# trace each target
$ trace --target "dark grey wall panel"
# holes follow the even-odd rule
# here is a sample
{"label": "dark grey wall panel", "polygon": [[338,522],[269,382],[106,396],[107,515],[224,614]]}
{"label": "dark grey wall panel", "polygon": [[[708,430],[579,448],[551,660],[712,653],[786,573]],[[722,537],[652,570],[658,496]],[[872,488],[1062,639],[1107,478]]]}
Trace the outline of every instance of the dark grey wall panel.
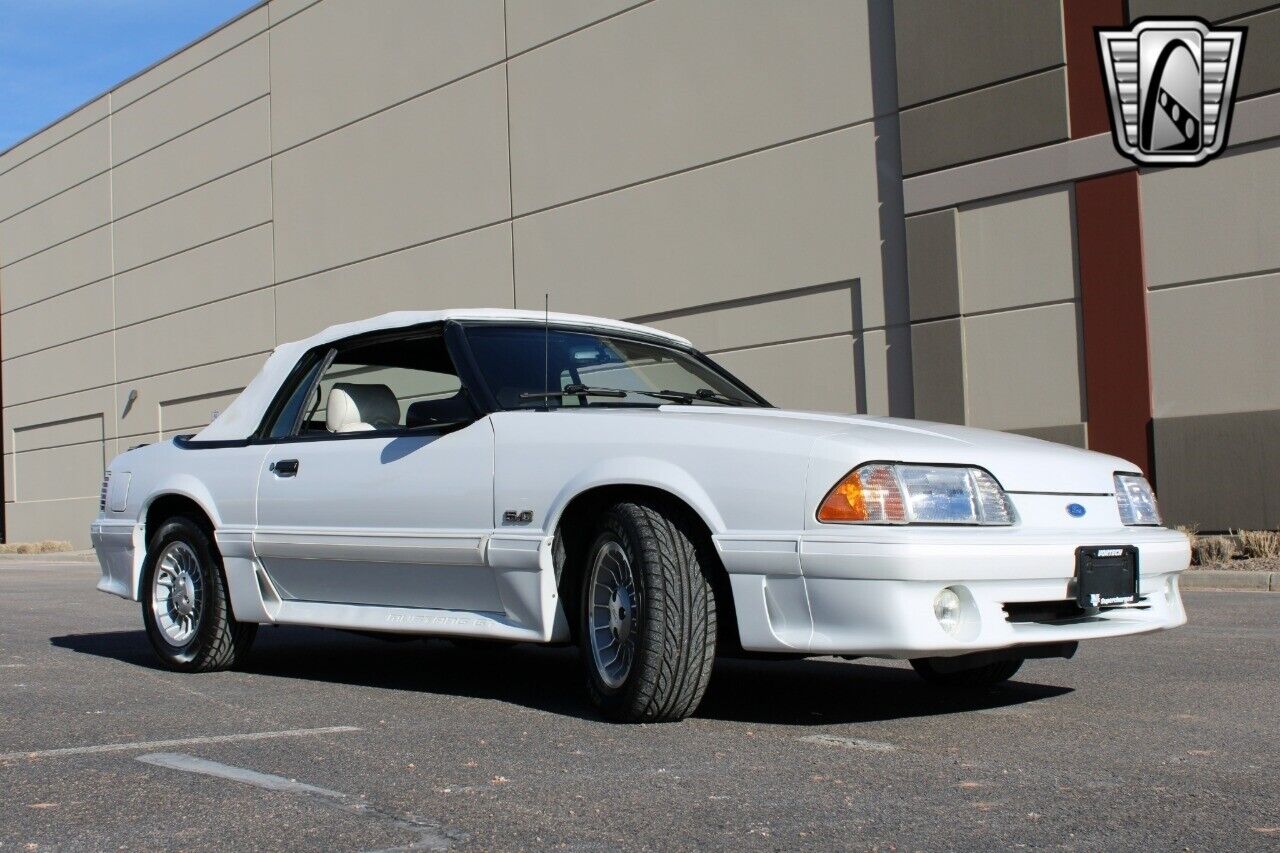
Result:
{"label": "dark grey wall panel", "polygon": [[914,417],[923,420],[960,424],[965,424],[965,398],[962,327],[959,318],[913,325],[911,333],[911,346],[914,395]]}
{"label": "dark grey wall panel", "polygon": [[1247,27],[1246,43],[1238,88],[1238,97],[1248,97],[1280,90],[1280,9],[1273,9],[1265,13],[1233,21],[1232,24]]}
{"label": "dark grey wall panel", "polygon": [[1060,68],[900,112],[903,175],[910,175],[1064,140],[1069,136],[1066,71]]}
{"label": "dark grey wall panel", "polygon": [[1074,423],[1055,426],[1006,430],[1009,432],[1043,440],[1083,448],[1087,448],[1087,425],[1083,423]]}
{"label": "dark grey wall panel", "polygon": [[897,0],[894,5],[899,105],[904,107],[1064,64],[1064,43],[1060,0]]}
{"label": "dark grey wall panel", "polygon": [[959,275],[956,235],[956,209],[949,209],[906,219],[906,234],[910,311],[911,321],[953,316],[960,314]]}
{"label": "dark grey wall panel", "polygon": [[1131,20],[1146,16],[1197,16],[1212,22],[1240,16],[1274,4],[1274,0],[1128,0],[1129,14]]}
{"label": "dark grey wall panel", "polygon": [[1276,438],[1280,433],[1280,410],[1155,419],[1154,426],[1157,490],[1166,524],[1196,524],[1201,531],[1274,528],[1280,523],[1280,454]]}

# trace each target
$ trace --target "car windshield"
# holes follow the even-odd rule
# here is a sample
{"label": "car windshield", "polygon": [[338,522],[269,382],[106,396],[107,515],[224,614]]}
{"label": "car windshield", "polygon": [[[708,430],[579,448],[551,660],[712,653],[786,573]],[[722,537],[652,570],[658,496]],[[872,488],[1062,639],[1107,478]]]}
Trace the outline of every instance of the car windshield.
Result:
{"label": "car windshield", "polygon": [[597,407],[651,407],[676,404],[707,406],[765,406],[758,396],[708,363],[681,350],[633,338],[551,327],[479,325],[466,328],[467,339],[482,375],[501,408],[510,409]]}

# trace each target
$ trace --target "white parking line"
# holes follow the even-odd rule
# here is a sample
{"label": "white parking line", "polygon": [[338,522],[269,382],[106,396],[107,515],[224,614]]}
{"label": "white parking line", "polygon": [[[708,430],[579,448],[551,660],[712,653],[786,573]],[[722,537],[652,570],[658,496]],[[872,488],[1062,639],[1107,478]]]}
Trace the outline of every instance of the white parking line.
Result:
{"label": "white parking line", "polygon": [[332,726],[319,728],[196,737],[181,739],[110,744],[42,750],[0,753],[0,761],[28,758],[54,757],[135,750],[153,750],[179,746],[211,744],[342,733],[361,731],[357,726]]}
{"label": "white parking line", "polygon": [[346,794],[299,782],[284,777],[232,766],[188,755],[175,753],[151,753],[139,756],[136,760],[147,764],[206,775],[244,783],[269,790],[325,797],[332,799],[346,799]]}
{"label": "white parking line", "polygon": [[296,781],[280,776],[223,764],[189,755],[174,753],[154,753],[137,756],[136,760],[152,765],[185,772],[190,772],[247,784],[268,790],[300,795],[328,808],[360,816],[398,830],[418,834],[418,841],[392,850],[447,850],[456,841],[466,841],[469,837],[464,833],[447,830],[439,824],[413,816],[388,812],[360,798],[353,798],[346,794]]}

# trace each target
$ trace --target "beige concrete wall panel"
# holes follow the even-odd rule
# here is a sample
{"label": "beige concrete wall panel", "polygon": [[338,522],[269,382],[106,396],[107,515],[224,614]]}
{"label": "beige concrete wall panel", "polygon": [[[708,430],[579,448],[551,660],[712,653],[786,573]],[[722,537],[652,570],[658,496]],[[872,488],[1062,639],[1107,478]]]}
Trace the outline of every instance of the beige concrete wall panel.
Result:
{"label": "beige concrete wall panel", "polygon": [[1051,442],[1082,448],[1087,448],[1087,425],[1083,423],[1074,423],[1061,425],[1007,430],[1010,432]]}
{"label": "beige concrete wall panel", "polygon": [[995,310],[1075,298],[1078,292],[1071,190],[1067,188],[1058,188],[1005,199],[961,209],[958,219],[958,234],[963,309],[967,313]]}
{"label": "beige concrete wall panel", "polygon": [[104,413],[96,412],[91,414],[82,414],[75,417],[40,423],[28,423],[18,426],[6,424],[12,433],[14,451],[19,455],[38,450],[53,449],[69,445],[92,443],[100,443],[106,439]]}
{"label": "beige concrete wall panel", "polygon": [[113,175],[114,215],[119,218],[269,156],[269,101],[264,97],[116,167]]}
{"label": "beige concrete wall panel", "polygon": [[161,434],[180,433],[186,431],[195,432],[207,425],[237,397],[244,387],[237,387],[161,401],[159,405],[159,422]]}
{"label": "beige concrete wall panel", "polygon": [[274,160],[277,281],[286,280],[506,219],[510,213],[504,74],[501,68],[486,71],[277,156]]}
{"label": "beige concrete wall panel", "polygon": [[[20,405],[6,405],[3,415],[3,449],[5,453],[13,453],[13,436],[18,432],[26,430],[28,439],[35,434],[54,436],[53,446],[67,442],[59,437],[57,431],[36,432],[33,428],[63,423],[78,424],[86,418],[101,417],[108,427],[106,439],[113,439],[115,435],[113,428],[115,401],[114,390],[109,386],[45,399]],[[23,446],[28,450],[41,445],[35,445],[29,441]],[[84,439],[84,435],[77,434],[76,440]]]}
{"label": "beige concrete wall panel", "polygon": [[70,341],[109,331],[112,324],[112,295],[111,280],[107,279],[29,306],[4,313],[0,321],[5,357],[10,358]]}
{"label": "beige concrete wall panel", "polygon": [[1153,291],[1149,295],[1150,337],[1152,350],[1154,412],[1157,417],[1174,417],[1280,408],[1280,371],[1276,367],[1275,351],[1280,319],[1280,273],[1243,279]]}
{"label": "beige concrete wall panel", "polygon": [[4,399],[6,405],[11,406],[21,403],[111,384],[113,377],[113,355],[111,333],[106,333],[4,361],[2,366]]}
{"label": "beige concrete wall panel", "polygon": [[133,379],[269,350],[275,346],[274,334],[275,312],[273,296],[268,289],[243,295],[121,329],[117,333],[117,372],[122,385]]}
{"label": "beige concrete wall panel", "polygon": [[522,218],[515,222],[515,257],[518,307],[541,308],[544,291],[563,310],[610,316],[637,317],[856,279],[862,283],[864,328],[884,324],[873,128],[864,125]]}
{"label": "beige concrete wall panel", "polygon": [[[1060,0],[951,0],[943,4],[935,0],[896,0],[894,10],[899,103],[905,107],[1065,63],[1064,34]],[[1003,39],[1001,34],[1017,34]]]}
{"label": "beige concrete wall panel", "polygon": [[85,128],[106,117],[109,111],[108,95],[104,95],[87,104],[0,154],[0,173],[7,172],[20,164],[68,139]]}
{"label": "beige concrete wall panel", "polygon": [[159,316],[270,285],[272,280],[272,225],[268,223],[142,266],[116,276],[116,321],[119,326],[127,326]]}
{"label": "beige concrete wall panel", "polygon": [[115,106],[112,116],[112,161],[118,164],[229,112],[268,92],[268,36],[262,34],[204,64],[140,99],[123,107]]}
{"label": "beige concrete wall panel", "polygon": [[510,61],[513,192],[516,214],[640,181],[872,117],[867,11],[865,4],[831,0],[813,0],[800,15],[788,3],[711,1],[694,3],[656,2]]}
{"label": "beige concrete wall panel", "polygon": [[28,451],[19,450],[14,457],[14,497],[17,502],[41,501],[94,496],[99,494],[101,482],[106,463],[103,444],[99,441]]}
{"label": "beige concrete wall panel", "polygon": [[713,359],[761,394],[774,405],[793,409],[848,413],[856,410],[853,337],[842,335],[836,337],[715,353]]}
{"label": "beige concrete wall panel", "polygon": [[964,319],[968,424],[974,426],[1007,429],[1061,425],[1085,420],[1082,392],[1082,355],[1079,345],[1079,322],[1075,303],[1018,310]]}
{"label": "beige concrete wall panel", "polygon": [[965,423],[966,415],[964,347],[963,328],[959,318],[915,324],[910,329],[911,364],[913,373],[914,415],[920,420],[959,424]]}
{"label": "beige concrete wall panel", "polygon": [[0,175],[0,219],[5,219],[85,180],[103,172],[110,166],[108,121],[101,120]]}
{"label": "beige concrete wall panel", "polygon": [[856,282],[843,282],[830,286],[771,294],[740,301],[649,317],[638,317],[637,321],[683,336],[705,351],[717,351],[791,341],[802,338],[824,337],[855,332],[854,319],[860,307],[856,301],[858,289]]}
{"label": "beige concrete wall panel", "polygon": [[[0,305],[8,312],[101,279],[109,278],[111,271],[111,225],[106,225],[24,259],[0,268]],[[7,342],[5,342],[5,357],[9,356]]]}
{"label": "beige concrete wall panel", "polygon": [[425,310],[463,306],[512,307],[513,297],[510,226],[505,223],[282,284],[276,288],[278,337],[281,342],[301,339],[331,325],[395,310]]}
{"label": "beige concrete wall panel", "polygon": [[122,272],[271,220],[270,164],[259,163],[116,221],[114,231],[115,261],[117,271]]}
{"label": "beige concrete wall panel", "polygon": [[7,266],[110,222],[110,176],[106,173],[88,180],[0,222],[0,262]]}
{"label": "beige concrete wall panel", "polygon": [[98,498],[94,496],[76,499],[6,504],[6,531],[8,542],[31,542],[49,539],[69,541],[77,549],[90,548],[89,526],[98,513]]}
{"label": "beige concrete wall panel", "polygon": [[1276,454],[1276,437],[1280,432],[1280,411],[1272,410],[1154,419],[1153,431],[1157,478],[1156,487],[1165,524],[1192,524],[1206,532],[1233,529],[1274,529],[1280,516],[1280,454]]}
{"label": "beige concrete wall panel", "polygon": [[[233,63],[251,66],[243,69],[255,75],[264,68],[263,58],[248,53],[234,54],[233,50],[265,30],[268,22],[266,9],[258,9],[234,21],[120,86],[112,94],[112,109],[120,111],[147,95],[170,86],[187,87],[184,91],[202,95],[209,91],[206,75],[219,73],[208,69],[234,55]],[[229,90],[242,80],[238,77],[228,77],[223,83]],[[196,78],[193,82],[183,83],[189,78]],[[117,163],[122,156],[117,151]],[[259,44],[266,39],[255,39]]]}
{"label": "beige concrete wall panel", "polygon": [[[13,499],[15,486],[14,475],[14,456],[8,452],[3,455],[4,499],[6,506],[6,510]],[[10,541],[14,541],[11,537]]]}
{"label": "beige concrete wall panel", "polygon": [[1069,137],[1066,71],[1060,68],[905,110],[900,114],[903,174],[912,175],[1061,141]]}
{"label": "beige concrete wall panel", "polygon": [[956,209],[949,209],[907,218],[905,224],[910,313],[912,321],[924,320],[958,315],[960,311],[959,259],[957,254]]}
{"label": "beige concrete wall panel", "polygon": [[504,55],[503,0],[443,0],[427,3],[416,0],[327,0],[289,19],[271,32],[272,143],[276,152],[502,60]]}
{"label": "beige concrete wall panel", "polygon": [[268,6],[269,23],[274,26],[323,0],[271,0]]}
{"label": "beige concrete wall panel", "polygon": [[[212,412],[225,409],[224,399],[232,397],[250,381],[261,368],[269,354],[265,353],[175,371],[121,384],[115,393],[122,405],[116,424],[122,449],[137,443],[155,441],[161,432],[170,430],[188,434],[212,420]],[[131,389],[139,392],[135,402],[126,411],[123,407]]]}
{"label": "beige concrete wall panel", "polygon": [[864,407],[867,414],[881,416],[914,417],[914,394],[911,347],[912,335],[910,326],[900,325],[863,333],[860,353],[855,343],[855,373],[861,373],[863,385],[859,400],[860,408]]}
{"label": "beige concrete wall panel", "polygon": [[508,51],[511,55],[518,53],[594,23],[640,4],[644,0],[507,0],[506,16]]}
{"label": "beige concrete wall panel", "polygon": [[1280,219],[1280,145],[1272,144],[1230,154],[1193,169],[1165,169],[1143,174],[1140,180],[1144,253],[1149,286],[1232,276],[1280,268],[1280,247],[1276,224]]}

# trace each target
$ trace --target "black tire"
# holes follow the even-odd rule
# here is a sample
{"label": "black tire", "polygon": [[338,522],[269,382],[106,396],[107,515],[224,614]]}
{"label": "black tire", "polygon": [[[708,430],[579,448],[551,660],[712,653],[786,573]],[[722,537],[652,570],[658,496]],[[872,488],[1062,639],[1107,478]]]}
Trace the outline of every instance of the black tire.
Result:
{"label": "black tire", "polygon": [[954,668],[958,660],[943,658],[920,658],[909,661],[913,668],[924,680],[937,687],[955,691],[981,691],[989,689],[1011,678],[1020,668],[1024,662],[1023,658],[999,660],[958,669]]}
{"label": "black tire", "polygon": [[[151,537],[143,569],[140,593],[144,622],[149,639],[161,662],[169,669],[185,672],[206,672],[230,669],[244,660],[256,635],[258,625],[236,621],[231,610],[220,556],[205,529],[191,517],[179,516],[164,521]],[[153,595],[153,582],[162,554],[172,546],[184,545],[195,555],[195,568],[204,593],[196,598],[198,614],[193,636],[180,644],[170,641],[160,626]]]}
{"label": "black tire", "polygon": [[[579,603],[579,644],[591,701],[609,718],[624,722],[680,721],[694,712],[703,698],[713,665],[717,638],[717,616],[714,593],[706,567],[699,562],[696,541],[699,532],[682,509],[654,499],[614,504],[600,518],[598,533],[585,555]],[[619,548],[627,556],[640,603],[634,609],[634,655],[621,684],[609,685],[597,664],[591,641],[592,581],[598,555],[605,549]]]}

